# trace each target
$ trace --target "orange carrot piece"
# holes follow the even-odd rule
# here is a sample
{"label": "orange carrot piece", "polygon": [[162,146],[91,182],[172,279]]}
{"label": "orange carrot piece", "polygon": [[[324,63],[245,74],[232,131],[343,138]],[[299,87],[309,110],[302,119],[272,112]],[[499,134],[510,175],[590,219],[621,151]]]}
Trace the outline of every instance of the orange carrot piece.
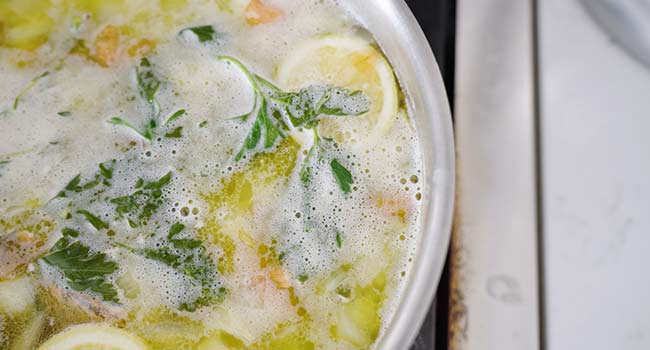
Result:
{"label": "orange carrot piece", "polygon": [[281,10],[271,6],[263,4],[261,0],[251,0],[245,9],[244,13],[247,24],[254,26],[262,24],[270,23],[274,22],[280,18],[284,14]]}
{"label": "orange carrot piece", "polygon": [[142,39],[135,44],[128,48],[128,55],[131,57],[141,57],[145,55],[155,48],[156,44],[154,41],[144,38],[146,39]]}
{"label": "orange carrot piece", "polygon": [[117,55],[117,51],[119,44],[119,37],[120,35],[118,27],[111,25],[107,25],[97,36],[95,40],[95,53],[94,58],[97,63],[104,67],[108,67],[114,62]]}

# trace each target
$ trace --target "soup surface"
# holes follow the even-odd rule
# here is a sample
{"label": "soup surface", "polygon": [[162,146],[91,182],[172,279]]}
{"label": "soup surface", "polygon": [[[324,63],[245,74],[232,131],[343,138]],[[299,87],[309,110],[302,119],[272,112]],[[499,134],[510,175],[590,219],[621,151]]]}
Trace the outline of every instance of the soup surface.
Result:
{"label": "soup surface", "polygon": [[371,349],[389,323],[408,275],[417,240],[422,196],[420,149],[393,71],[377,45],[343,5],[332,1],[262,0],[0,0],[0,285],[0,349],[142,349],[255,350]]}

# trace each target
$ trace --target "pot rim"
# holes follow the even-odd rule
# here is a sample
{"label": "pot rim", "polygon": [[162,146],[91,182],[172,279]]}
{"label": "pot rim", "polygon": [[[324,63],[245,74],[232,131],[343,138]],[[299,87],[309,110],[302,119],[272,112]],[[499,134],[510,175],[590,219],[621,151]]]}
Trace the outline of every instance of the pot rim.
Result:
{"label": "pot rim", "polygon": [[409,114],[415,121],[422,153],[423,173],[422,209],[420,223],[420,235],[415,259],[409,272],[407,282],[400,296],[399,303],[386,330],[380,338],[376,347],[381,350],[398,350],[410,348],[428,312],[440,279],[449,246],[453,216],[455,189],[455,152],[451,113],[445,89],[438,66],[427,40],[413,14],[403,0],[374,0],[370,7],[368,0],[346,0],[348,7],[365,28],[371,32],[391,64],[404,91]]}

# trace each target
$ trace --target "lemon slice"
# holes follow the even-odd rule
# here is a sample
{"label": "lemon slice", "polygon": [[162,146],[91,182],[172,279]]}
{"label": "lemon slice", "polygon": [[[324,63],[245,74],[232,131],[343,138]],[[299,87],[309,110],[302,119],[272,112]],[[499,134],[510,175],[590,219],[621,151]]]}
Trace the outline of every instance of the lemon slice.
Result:
{"label": "lemon slice", "polygon": [[68,328],[62,332],[55,335],[39,347],[39,350],[148,350],[147,345],[138,337],[121,329],[102,324],[83,324]]}
{"label": "lemon slice", "polygon": [[357,117],[337,117],[325,118],[321,121],[319,131],[322,136],[333,138],[340,143],[352,145],[373,145],[380,141],[382,137],[392,126],[398,112],[398,89],[392,69],[382,54],[367,41],[358,37],[338,35],[328,35],[311,40],[301,45],[287,56],[277,69],[276,78],[283,88],[290,91],[297,91],[310,85],[327,84],[354,90],[360,90],[370,98],[371,107],[368,113]]}

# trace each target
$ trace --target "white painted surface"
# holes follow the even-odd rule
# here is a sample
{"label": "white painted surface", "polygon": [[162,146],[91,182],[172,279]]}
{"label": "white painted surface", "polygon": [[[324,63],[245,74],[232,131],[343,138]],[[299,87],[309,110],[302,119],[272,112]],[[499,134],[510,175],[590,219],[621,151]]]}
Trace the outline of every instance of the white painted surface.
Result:
{"label": "white painted surface", "polygon": [[450,350],[532,350],[538,348],[537,252],[537,214],[535,190],[534,108],[532,0],[464,0],[459,2],[456,74],[456,127],[458,162],[457,189],[457,219],[454,232],[453,278],[462,297],[454,301],[462,304],[462,317],[453,322],[452,328],[465,330],[451,339]]}
{"label": "white painted surface", "polygon": [[586,13],[576,0],[540,0],[543,163],[547,322],[548,350],[573,350],[650,349],[650,72],[614,44]]}

